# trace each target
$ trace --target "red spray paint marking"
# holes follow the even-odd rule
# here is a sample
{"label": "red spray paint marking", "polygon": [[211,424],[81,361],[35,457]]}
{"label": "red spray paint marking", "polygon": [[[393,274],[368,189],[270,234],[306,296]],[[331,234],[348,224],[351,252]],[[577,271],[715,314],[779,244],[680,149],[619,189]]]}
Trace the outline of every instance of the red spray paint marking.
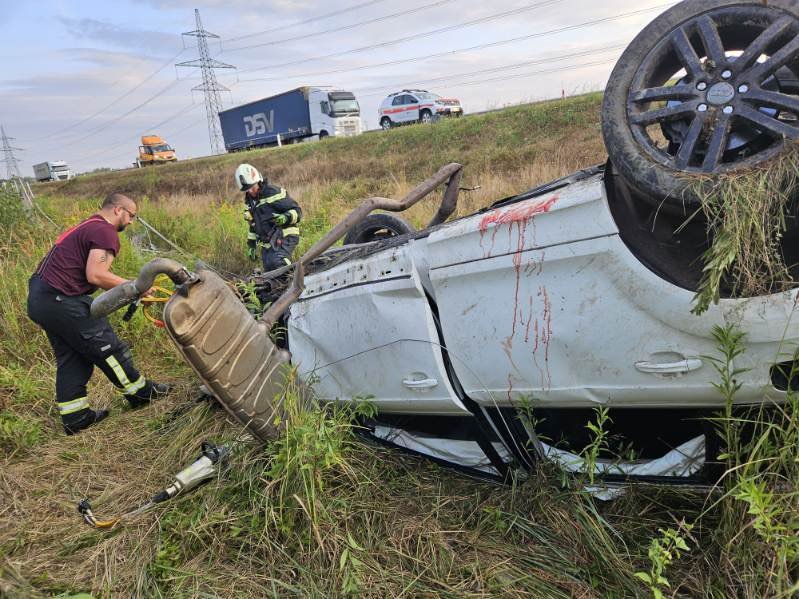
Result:
{"label": "red spray paint marking", "polygon": [[551,376],[548,363],[549,357],[549,347],[552,337],[551,304],[548,295],[547,287],[541,286],[539,289],[539,296],[543,296],[543,322],[541,334],[541,342],[544,348],[544,368],[541,373],[542,379],[542,386],[551,387]]}
{"label": "red spray paint marking", "polygon": [[530,334],[530,328],[533,317],[532,304],[533,300],[532,296],[529,296],[528,306],[529,310],[529,317],[526,324],[525,329],[524,342],[527,343],[529,342]]}
{"label": "red spray paint marking", "polygon": [[512,230],[512,224],[516,223],[520,230],[527,225],[528,221],[538,214],[549,212],[551,208],[557,201],[560,196],[554,195],[547,199],[530,205],[516,206],[506,210],[499,209],[491,212],[483,216],[479,224],[479,229],[481,237],[480,245],[482,246],[483,242],[483,238],[487,232],[489,227],[493,225],[490,246],[486,252],[485,257],[489,257],[493,248],[496,235],[500,225],[507,224],[511,225],[508,230],[509,236],[509,240]]}
{"label": "red spray paint marking", "polygon": [[[501,225],[508,224],[508,247],[512,246],[514,223],[516,227],[517,243],[512,259],[515,273],[514,306],[511,332],[503,344],[503,349],[513,365],[512,352],[512,346],[515,335],[518,317],[519,323],[525,327],[524,343],[528,343],[530,335],[530,326],[533,319],[532,310],[532,295],[529,299],[529,318],[525,324],[524,315],[519,312],[519,293],[522,264],[522,255],[526,246],[527,226],[536,215],[549,212],[559,198],[556,194],[547,199],[530,205],[517,206],[506,210],[496,210],[484,215],[479,224],[480,238],[480,245],[483,246],[483,239],[489,227],[493,226],[490,246],[484,256],[489,257],[494,246],[496,235]],[[543,266],[543,257],[541,263],[536,265],[534,260],[525,265],[525,274],[529,276],[534,273],[537,267],[539,274]],[[539,345],[538,319],[535,323],[535,352]],[[512,387],[509,375],[508,399],[509,401]],[[535,229],[533,234],[535,238]]]}
{"label": "red spray paint marking", "polygon": [[558,199],[558,195],[554,195],[546,200],[530,205],[516,206],[504,211],[500,210],[493,211],[485,215],[480,222],[479,228],[482,233],[485,233],[491,224],[502,225],[522,221],[526,221],[538,214],[548,212]]}
{"label": "red spray paint marking", "polygon": [[486,215],[481,219],[480,230],[485,231],[492,222],[494,226],[494,236],[500,225],[508,224],[509,247],[511,246],[514,224],[516,228],[516,248],[512,258],[515,274],[514,306],[511,335],[511,339],[515,336],[517,321],[517,315],[519,315],[518,297],[519,293],[522,263],[522,257],[526,244],[527,226],[536,215],[548,212],[558,199],[557,194],[545,200],[528,206],[518,206],[505,211],[496,211]]}

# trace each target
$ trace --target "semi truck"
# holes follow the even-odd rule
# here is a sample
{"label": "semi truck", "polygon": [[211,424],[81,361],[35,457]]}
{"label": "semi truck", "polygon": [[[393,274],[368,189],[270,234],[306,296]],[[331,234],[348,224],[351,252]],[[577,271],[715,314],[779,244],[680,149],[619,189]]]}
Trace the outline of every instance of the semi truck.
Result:
{"label": "semi truck", "polygon": [[174,149],[169,146],[164,139],[157,135],[143,135],[141,138],[141,144],[139,147],[139,154],[135,164],[138,167],[142,167],[178,161]]}
{"label": "semi truck", "polygon": [[67,163],[63,161],[49,161],[33,165],[33,169],[35,177],[38,182],[65,180],[71,179],[73,175]]}
{"label": "semi truck", "polygon": [[351,92],[325,87],[311,87],[305,86],[219,112],[220,122],[226,150],[232,152],[253,148],[339,136],[353,136],[361,133],[360,109],[357,100]]}

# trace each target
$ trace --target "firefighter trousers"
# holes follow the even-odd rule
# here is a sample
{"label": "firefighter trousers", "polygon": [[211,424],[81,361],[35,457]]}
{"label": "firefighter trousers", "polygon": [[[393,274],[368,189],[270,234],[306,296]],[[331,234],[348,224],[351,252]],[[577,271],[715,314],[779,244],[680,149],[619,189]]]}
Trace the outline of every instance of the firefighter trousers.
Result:
{"label": "firefighter trousers", "polygon": [[269,272],[278,268],[291,264],[291,256],[299,241],[299,235],[288,235],[284,237],[278,236],[273,243],[268,243],[263,246],[262,253],[262,257],[264,272]]}
{"label": "firefighter trousers", "polygon": [[37,274],[30,278],[27,308],[29,317],[45,331],[56,358],[56,399],[63,422],[68,426],[80,422],[87,417],[90,409],[87,394],[87,384],[96,365],[124,395],[134,407],[152,398],[153,386],[136,368],[128,345],[118,339],[106,318],[93,318],[90,314],[92,297],[87,295],[67,296],[45,282]]}

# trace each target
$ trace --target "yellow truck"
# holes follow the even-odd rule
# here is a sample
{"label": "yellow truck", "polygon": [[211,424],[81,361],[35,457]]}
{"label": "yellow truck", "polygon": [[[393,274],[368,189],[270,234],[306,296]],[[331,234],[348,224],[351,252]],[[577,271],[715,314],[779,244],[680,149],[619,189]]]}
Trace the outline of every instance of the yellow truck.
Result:
{"label": "yellow truck", "polygon": [[178,161],[174,149],[169,146],[160,136],[154,135],[143,135],[141,138],[141,144],[139,147],[139,153],[135,165],[139,168],[152,165],[163,164]]}

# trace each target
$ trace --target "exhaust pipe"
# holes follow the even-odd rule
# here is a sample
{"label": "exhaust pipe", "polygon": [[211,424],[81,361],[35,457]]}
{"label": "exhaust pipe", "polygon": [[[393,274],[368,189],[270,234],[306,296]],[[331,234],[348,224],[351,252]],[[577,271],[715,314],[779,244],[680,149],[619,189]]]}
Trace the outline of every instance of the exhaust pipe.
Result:
{"label": "exhaust pipe", "polygon": [[124,283],[106,291],[93,300],[90,311],[92,317],[97,318],[106,316],[138,299],[152,286],[157,276],[161,274],[167,274],[176,286],[191,281],[196,281],[198,277],[181,264],[173,260],[165,258],[157,258],[144,265],[135,280]]}

